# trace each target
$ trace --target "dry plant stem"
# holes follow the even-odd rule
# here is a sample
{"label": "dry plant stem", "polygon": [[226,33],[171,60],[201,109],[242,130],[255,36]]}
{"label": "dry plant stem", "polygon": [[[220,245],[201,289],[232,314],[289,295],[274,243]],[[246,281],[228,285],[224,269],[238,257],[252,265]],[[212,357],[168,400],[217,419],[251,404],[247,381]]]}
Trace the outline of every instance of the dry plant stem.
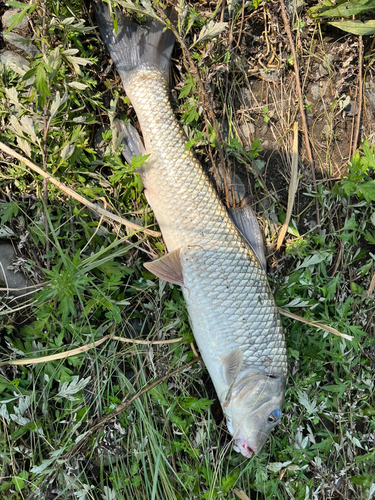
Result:
{"label": "dry plant stem", "polygon": [[276,251],[280,248],[284,240],[289,224],[291,217],[298,185],[298,124],[296,121],[294,124],[294,136],[292,154],[291,172],[291,176],[288,193],[288,203],[286,216],[285,221],[283,225],[279,234],[277,242]]}
{"label": "dry plant stem", "polygon": [[241,21],[240,28],[238,37],[237,42],[235,49],[236,49],[239,47],[241,39],[243,27],[244,21],[245,2],[245,0],[242,0],[242,4]]}
{"label": "dry plant stem", "polygon": [[247,495],[243,490],[239,490],[235,488],[231,491],[241,500],[250,500],[250,499]]}
{"label": "dry plant stem", "polygon": [[[313,182],[314,190],[317,194],[317,185],[316,180],[314,163],[311,150],[305,112],[303,105],[303,100],[301,87],[299,75],[299,68],[297,56],[294,45],[292,34],[290,28],[288,15],[286,11],[284,0],[280,0],[281,10],[283,20],[290,45],[291,50],[293,59],[295,74],[296,86],[298,97],[303,129],[305,138],[305,144],[310,165]],[[316,197],[316,211],[317,225],[320,226],[320,221],[319,202]]]}
{"label": "dry plant stem", "polygon": [[[49,255],[50,248],[49,233],[49,226],[46,222],[48,219],[47,215],[48,207],[48,182],[46,178],[44,178],[43,183],[44,215],[45,225],[46,247],[46,254]],[[43,169],[46,174],[47,172],[47,132],[48,134],[47,121],[48,107],[45,103],[43,110],[43,148],[42,152],[43,162]],[[43,55],[45,55],[46,48],[46,44],[44,40],[46,33],[45,24],[46,26],[46,0],[43,1],[42,8],[43,13],[42,18],[42,42],[41,46]],[[46,262],[46,267],[49,271],[51,266],[51,261],[50,257],[47,257]]]}
{"label": "dry plant stem", "polygon": [[363,89],[363,37],[359,35],[359,51],[358,86],[358,101],[357,99],[358,104],[356,126],[355,133],[353,143],[353,151],[351,156],[353,156],[357,150],[359,138],[360,131],[361,117],[362,111]]}
{"label": "dry plant stem", "polygon": [[[182,49],[184,58],[188,63],[187,65],[191,73],[195,77],[198,87],[199,97],[204,108],[208,115],[209,119],[212,124],[217,142],[217,148],[219,152],[221,166],[223,172],[226,172],[225,160],[222,146],[223,142],[220,131],[217,127],[216,121],[211,100],[206,92],[198,70],[196,67],[188,49],[184,41],[180,36],[177,30],[160,6],[156,5],[155,7],[159,15],[166,25],[174,34]],[[225,195],[227,206],[229,208],[229,200],[227,184],[224,178]],[[215,169],[215,164],[213,164],[213,168]]]}
{"label": "dry plant stem", "polygon": [[22,162],[45,179],[56,186],[67,195],[78,201],[96,213],[124,225],[134,231],[140,231],[154,237],[160,237],[161,233],[156,231],[150,230],[142,227],[124,218],[111,213],[90,202],[67,186],[44,171],[28,159],[16,152],[0,141],[0,149],[6,153]]}
{"label": "dry plant stem", "polygon": [[318,329],[321,329],[343,338],[352,342],[353,338],[351,335],[344,334],[332,327],[323,324],[317,321],[308,320],[296,314],[290,312],[278,307],[279,313],[284,316],[298,321]]}
{"label": "dry plant stem", "polygon": [[[68,358],[82,353],[93,348],[96,348],[108,339],[120,341],[125,343],[129,343],[149,346],[156,345],[176,343],[181,341],[182,337],[174,339],[157,341],[145,341],[116,336],[109,334],[96,341],[74,349],[51,355],[35,358],[31,358],[19,360],[14,360],[0,363],[0,366],[11,365],[23,366],[44,363],[55,360]],[[195,356],[198,356],[194,348],[193,350]]]}
{"label": "dry plant stem", "polygon": [[114,411],[98,420],[87,432],[77,444],[71,448],[65,456],[63,461],[73,456],[94,432],[118,415],[128,407],[138,398],[152,389],[165,381],[169,378],[188,368],[197,362],[202,360],[200,356],[199,356],[182,366],[174,370],[168,374],[158,379],[149,385],[139,391],[128,400],[129,392],[125,397],[122,402],[118,405]]}

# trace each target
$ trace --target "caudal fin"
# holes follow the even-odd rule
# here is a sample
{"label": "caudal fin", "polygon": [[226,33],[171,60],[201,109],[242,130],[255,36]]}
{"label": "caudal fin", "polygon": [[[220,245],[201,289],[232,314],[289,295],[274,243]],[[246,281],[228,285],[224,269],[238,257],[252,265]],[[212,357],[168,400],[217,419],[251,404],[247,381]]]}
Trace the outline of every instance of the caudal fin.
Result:
{"label": "caudal fin", "polygon": [[126,89],[127,82],[130,75],[135,71],[149,67],[158,68],[168,79],[169,71],[169,64],[174,44],[175,38],[171,30],[167,29],[163,32],[165,26],[158,22],[153,20],[141,26],[132,23],[120,10],[116,9],[115,13],[118,23],[118,32],[116,34],[108,5],[101,2],[96,2],[96,16],[100,33]]}

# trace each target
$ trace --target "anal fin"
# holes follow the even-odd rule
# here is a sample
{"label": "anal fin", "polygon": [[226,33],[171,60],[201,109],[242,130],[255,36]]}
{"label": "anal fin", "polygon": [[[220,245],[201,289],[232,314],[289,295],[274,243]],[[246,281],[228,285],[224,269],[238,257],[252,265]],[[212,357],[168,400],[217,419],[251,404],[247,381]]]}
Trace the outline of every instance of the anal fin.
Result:
{"label": "anal fin", "polygon": [[125,150],[123,151],[123,155],[128,163],[131,164],[133,157],[141,154],[146,156],[147,152],[139,135],[137,130],[130,124],[118,119],[114,119],[113,125],[117,131],[122,137],[122,142],[125,146]]}
{"label": "anal fin", "polygon": [[183,275],[182,270],[180,256],[181,249],[179,248],[154,261],[143,264],[145,268],[159,278],[174,284],[182,286],[184,285]]}

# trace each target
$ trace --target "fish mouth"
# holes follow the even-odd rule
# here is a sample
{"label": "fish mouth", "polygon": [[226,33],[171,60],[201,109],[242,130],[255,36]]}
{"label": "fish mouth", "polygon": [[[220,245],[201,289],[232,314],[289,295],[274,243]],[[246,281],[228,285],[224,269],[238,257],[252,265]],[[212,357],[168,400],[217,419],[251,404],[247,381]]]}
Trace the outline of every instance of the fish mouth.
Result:
{"label": "fish mouth", "polygon": [[240,452],[244,457],[248,458],[252,457],[255,453],[255,451],[249,444],[247,439],[241,438],[236,438],[233,447],[235,451]]}

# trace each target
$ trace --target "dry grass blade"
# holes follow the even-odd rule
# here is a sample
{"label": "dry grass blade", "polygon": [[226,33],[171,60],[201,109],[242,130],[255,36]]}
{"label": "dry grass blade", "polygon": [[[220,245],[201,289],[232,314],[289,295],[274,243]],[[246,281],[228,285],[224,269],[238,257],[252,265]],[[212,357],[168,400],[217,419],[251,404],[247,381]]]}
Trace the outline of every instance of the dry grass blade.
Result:
{"label": "dry grass blade", "polygon": [[366,293],[367,293],[368,296],[372,295],[373,292],[375,287],[375,272],[374,275],[373,275],[371,280],[370,285]]}
{"label": "dry grass blade", "polygon": [[298,125],[297,121],[294,125],[294,134],[292,154],[291,173],[291,177],[288,194],[288,204],[286,217],[283,225],[279,234],[276,249],[277,251],[281,246],[288,228],[294,204],[295,196],[297,191],[298,185]]}
{"label": "dry grass blade", "polygon": [[342,333],[334,328],[323,324],[323,323],[316,321],[312,321],[304,318],[296,314],[290,312],[278,307],[279,313],[284,316],[298,321],[314,327],[320,329],[324,330],[335,335],[343,338],[347,340],[352,341],[353,337],[349,335]]}
{"label": "dry grass blade", "polygon": [[22,360],[14,360],[0,363],[0,366],[9,365],[15,365],[19,366],[24,365],[37,364],[49,362],[74,356],[91,349],[97,347],[111,337],[111,335],[107,335],[99,340],[77,348],[67,351],[47,356],[35,358],[30,358]]}
{"label": "dry grass blade", "polygon": [[154,237],[158,237],[162,234],[159,232],[144,228],[122,217],[116,215],[90,202],[70,188],[53,177],[49,174],[43,171],[43,170],[28,159],[14,151],[3,143],[0,141],[0,149],[6,153],[22,162],[45,179],[58,187],[62,192],[83,204],[94,212],[124,225],[134,231],[140,231]]}
{"label": "dry grass blade", "polygon": [[34,358],[30,358],[22,360],[14,360],[6,362],[0,363],[0,366],[9,365],[15,365],[19,366],[22,365],[39,364],[66,358],[70,357],[75,356],[93,348],[96,348],[104,342],[109,339],[120,341],[125,343],[129,343],[145,345],[155,345],[176,343],[182,340],[182,336],[176,339],[156,341],[145,341],[114,336],[110,334],[97,341],[88,344],[81,347],[70,350],[64,352],[42,357]]}
{"label": "dry grass blade", "polygon": [[241,500],[250,500],[250,499],[244,491],[236,489],[232,489],[233,493]]}

